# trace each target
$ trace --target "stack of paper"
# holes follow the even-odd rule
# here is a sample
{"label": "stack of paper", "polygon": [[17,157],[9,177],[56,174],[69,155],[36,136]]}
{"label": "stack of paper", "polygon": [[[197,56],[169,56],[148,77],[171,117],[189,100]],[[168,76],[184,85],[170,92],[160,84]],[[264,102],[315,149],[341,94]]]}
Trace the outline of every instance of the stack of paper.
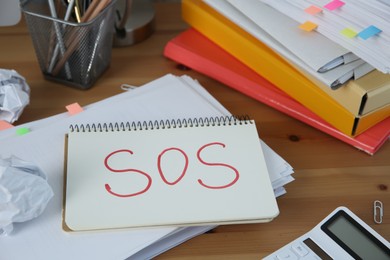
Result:
{"label": "stack of paper", "polygon": [[208,39],[203,35],[193,29],[189,29],[168,42],[164,50],[164,55],[169,58],[181,64],[215,79],[230,87],[247,95],[282,112],[307,124],[312,126],[365,152],[372,155],[386,142],[390,133],[390,117],[374,126],[356,137],[351,137],[337,130],[319,117],[265,79],[260,75],[246,66],[234,57]]}
{"label": "stack of paper", "polygon": [[[364,133],[369,130],[372,137],[374,127],[390,117],[390,74],[385,74],[375,69],[349,50],[314,31],[307,31],[299,28],[299,23],[258,0],[239,1],[233,0],[222,1],[212,0],[182,0],[182,17],[190,26],[239,62],[268,82],[285,93],[292,99],[299,103],[320,119],[305,115],[305,117],[299,116],[303,121],[320,129],[347,142]],[[173,59],[179,62],[184,61],[191,64],[207,61],[207,63],[219,64],[214,71],[207,71],[208,75],[213,74],[214,79],[224,70],[234,70],[229,62],[222,65],[214,59],[206,59],[209,52],[204,43],[195,51],[202,56],[201,61],[196,59],[191,61],[184,56],[177,56]],[[260,96],[256,92],[245,87],[238,87],[239,90],[247,94],[251,92],[251,96]],[[387,124],[383,123],[385,130],[379,139],[387,139],[389,133]],[[194,45],[186,47],[181,43],[176,49],[185,49],[189,54]],[[168,57],[176,56],[171,53]],[[278,105],[279,109],[284,105]]]}
{"label": "stack of paper", "polygon": [[[373,1],[351,0],[335,0],[331,1],[327,0],[296,0],[292,1],[280,0],[256,0],[267,4],[299,23],[304,24],[309,22],[315,26],[315,30],[335,42],[346,48],[383,73],[390,73],[390,15],[390,5],[388,1],[372,0]],[[312,12],[308,10],[317,10]]]}
{"label": "stack of paper", "polygon": [[[3,158],[13,155],[27,161],[33,162],[45,172],[55,195],[42,215],[35,219],[15,226],[14,232],[11,236],[3,238],[1,244],[1,257],[8,259],[123,259],[128,257],[131,259],[150,258],[184,241],[213,228],[213,226],[191,227],[182,228],[172,227],[95,232],[67,233],[61,228],[62,218],[62,208],[64,152],[64,139],[70,124],[105,123],[201,117],[230,115],[231,114],[195,81],[186,76],[178,77],[167,75],[143,86],[85,107],[83,112],[70,116],[68,112],[8,129],[0,132],[0,153]],[[291,166],[262,142],[263,149],[276,197],[285,193],[284,185],[292,181],[292,170]],[[16,135],[16,130],[23,127],[28,128],[29,132],[21,136]],[[22,249],[20,245],[29,245]]]}
{"label": "stack of paper", "polygon": [[314,31],[309,33],[303,32],[299,27],[299,23],[258,0],[241,1],[237,0],[220,1],[216,0],[205,0],[206,3],[213,7],[259,40],[265,43],[276,52],[285,57],[292,63],[297,66],[306,71],[332,89],[336,89],[346,82],[351,79],[357,79],[373,70],[374,68],[348,50],[330,40],[321,34]]}

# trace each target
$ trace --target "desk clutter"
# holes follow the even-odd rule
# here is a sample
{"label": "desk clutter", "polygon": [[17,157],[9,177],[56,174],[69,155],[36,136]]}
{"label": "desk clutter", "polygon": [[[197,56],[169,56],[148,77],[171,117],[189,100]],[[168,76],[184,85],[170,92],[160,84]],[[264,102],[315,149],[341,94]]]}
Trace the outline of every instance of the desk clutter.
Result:
{"label": "desk clutter", "polygon": [[9,236],[13,231],[14,223],[24,222],[35,218],[42,214],[53,195],[53,191],[47,181],[46,174],[37,166],[30,162],[24,161],[14,156],[6,158],[0,158],[0,196],[2,199],[0,203],[1,214],[0,215],[0,236]]}
{"label": "desk clutter", "polygon": [[[278,214],[275,198],[286,192],[284,186],[294,180],[292,167],[259,138],[254,121],[243,120],[248,124],[229,124],[242,122],[235,118],[196,81],[187,76],[178,77],[169,74],[142,86],[81,108],[75,103],[69,106],[67,112],[0,131],[0,153],[4,156],[15,156],[34,163],[47,174],[47,180],[54,194],[43,214],[32,220],[18,224],[14,229],[14,233],[2,240],[2,256],[8,259],[45,258],[70,259],[76,254],[88,259],[149,259],[195,236],[227,222],[268,221]],[[113,226],[119,213],[112,208],[104,212],[95,212],[94,216],[86,216],[98,220],[91,226],[86,226],[76,204],[83,201],[98,210],[105,202],[90,197],[84,188],[92,190],[96,183],[105,196],[115,194],[107,199],[120,201],[117,210],[121,210],[123,195],[135,193],[142,187],[149,187],[143,194],[139,194],[137,203],[152,202],[147,211],[140,206],[136,207],[143,217],[132,209],[130,222],[118,222],[121,226]],[[122,139],[121,135],[129,136],[133,133],[148,139],[154,138],[155,149],[129,140],[129,144],[134,143],[132,156],[143,155],[139,162],[133,166],[126,164],[129,153],[123,153],[121,140],[111,142],[94,144],[103,134]],[[101,145],[108,148],[104,152],[108,176],[93,177],[94,169],[86,169],[87,179],[83,179],[79,171],[81,165],[92,167],[93,161],[103,159],[84,157],[93,154],[83,148],[98,150]],[[84,230],[110,228],[105,230],[70,232],[64,230],[63,223],[69,204],[80,218],[76,218],[77,229]],[[146,173],[151,179],[150,187],[146,174],[135,180],[138,186],[132,187],[127,182],[129,175],[123,172],[133,167]],[[139,129],[144,127],[179,126],[187,118],[197,119],[188,121],[192,127],[165,129]],[[163,220],[176,215],[180,217],[172,222],[161,222],[162,226],[145,227],[157,221],[152,215],[161,215]],[[134,124],[135,130],[125,131],[119,122],[160,122],[153,124]],[[191,200],[192,205],[172,197],[176,188],[189,195],[179,199]],[[167,169],[175,166],[168,164],[173,158],[178,162],[175,175],[169,175]],[[192,219],[188,221],[185,212],[181,212],[182,207],[193,206]],[[237,151],[244,152],[246,148],[252,157],[237,159]],[[182,132],[183,136],[179,138],[168,138],[170,130]],[[18,136],[15,131],[19,128],[29,129],[28,133]],[[157,195],[166,202],[159,206],[153,203]],[[237,132],[250,131],[244,139],[237,138]],[[225,142],[225,148],[219,145],[201,146],[213,142]],[[181,174],[186,161],[184,154],[188,155],[188,167],[185,173]],[[212,198],[210,192],[223,192],[220,198]],[[221,121],[221,126],[199,126]],[[246,202],[242,209],[237,210],[240,199]],[[203,166],[209,170],[194,176]],[[210,176],[215,171],[224,180]],[[68,135],[68,153],[65,152],[66,135]],[[188,135],[200,137],[188,142]],[[134,223],[142,227],[126,229]],[[169,147],[181,147],[183,152],[176,150]],[[225,219],[215,211],[223,211]],[[233,165],[240,174],[238,180]],[[29,246],[20,251],[22,244]],[[246,187],[248,191],[236,192]],[[179,213],[175,208],[179,203],[180,207]],[[141,160],[155,160],[151,163]],[[149,155],[147,149],[153,149]],[[78,156],[84,160],[78,162]]]}
{"label": "desk clutter", "polygon": [[26,81],[24,77],[14,70],[2,69],[0,67],[0,129],[9,126],[13,123],[18,120],[24,109],[30,102],[30,88]]}
{"label": "desk clutter", "polygon": [[[388,30],[390,23],[388,16],[382,15],[390,10],[387,1],[374,1],[369,3],[364,1],[279,1],[254,0],[242,1],[230,0],[226,1],[210,0],[182,0],[182,18],[192,27],[187,31],[182,33],[167,43],[164,53],[166,57],[215,79],[257,100],[275,108],[371,155],[375,154],[388,139],[390,135],[390,77],[388,69],[388,51]],[[348,18],[351,24],[355,25],[357,33],[352,36],[345,33]],[[313,28],[303,26],[303,18],[317,22]],[[340,20],[346,27],[341,30],[334,25]],[[352,17],[351,10],[367,14]],[[374,23],[379,30],[374,30],[370,23]],[[333,33],[333,37],[327,37],[329,33]],[[295,10],[290,13],[286,10]]]}
{"label": "desk clutter", "polygon": [[110,63],[115,19],[114,15],[116,0],[88,1],[74,0],[62,1],[47,0],[49,1],[22,1],[21,8],[25,18],[32,40],[40,68],[45,78],[51,80],[74,87],[82,89],[87,89],[91,87],[100,76],[108,67]]}
{"label": "desk clutter", "polygon": [[[1,259],[150,259],[196,236],[208,232],[200,238],[161,257],[265,257],[280,246],[282,236],[291,237],[303,230],[331,204],[342,203],[366,210],[367,200],[374,209],[368,213],[379,231],[388,229],[385,212],[388,166],[384,152],[375,157],[343,153],[350,147],[337,146],[319,133],[312,135],[309,129],[277,114],[267,117],[269,111],[226,89],[210,86],[213,91],[222,91],[217,95],[239,111],[259,108],[256,118],[266,117],[255,123],[250,116],[233,115],[195,80],[189,77],[168,74],[139,87],[128,85],[116,86],[124,92],[83,107],[74,99],[57,115],[14,126],[6,121],[0,121],[0,209]],[[164,55],[349,144],[372,155],[388,140],[390,117],[383,118],[388,105],[388,75],[343,46],[333,43],[332,52],[321,52],[324,56],[294,56],[300,46],[286,44],[287,32],[280,34],[271,31],[277,27],[264,27],[265,34],[260,33],[254,22],[269,26],[263,19],[269,14],[276,15],[272,8],[262,15],[252,16],[250,10],[255,1],[183,0],[183,17],[195,25],[166,43]],[[344,206],[333,212],[310,231],[268,257],[285,258],[328,256],[342,259],[379,250],[364,250],[374,242],[389,256],[389,243]],[[52,189],[44,196],[37,194],[43,203],[27,205],[23,210],[30,213],[27,218],[14,217],[4,222],[4,208],[16,213],[8,192],[1,184],[10,180],[24,194],[36,191],[40,186],[17,180],[2,158],[20,158],[12,164]],[[61,30],[70,25],[79,27],[74,5],[84,3],[81,16],[86,13],[92,1],[55,0],[58,19],[53,19],[47,0],[35,3],[38,11],[42,2],[50,16],[41,18],[51,21],[54,57],[48,54],[53,70],[62,55]],[[261,139],[264,130],[269,133],[273,143],[296,162],[300,174],[294,182],[294,168]],[[290,125],[299,126],[306,142],[288,143],[279,133],[291,132]],[[307,23],[297,26],[299,32],[306,37],[322,25]],[[76,72],[68,70],[65,62],[61,72],[63,83],[72,83]],[[375,40],[387,32],[372,30],[363,34],[365,41]],[[324,8],[337,10],[349,4],[336,0]],[[163,57],[154,55],[149,61],[150,47],[145,48],[147,65]],[[107,76],[108,82],[118,82],[122,77],[116,72]],[[100,84],[97,95],[102,96],[113,91],[106,88]],[[139,71],[127,73],[130,64],[121,64],[127,79]],[[332,44],[317,34],[315,44]],[[230,20],[230,10],[246,15]],[[310,8],[311,15],[322,15],[323,9]],[[158,10],[168,14],[168,20],[172,25],[171,8]],[[73,86],[84,89],[89,87],[86,80]],[[72,13],[65,24],[61,19],[67,10]],[[88,40],[87,49],[93,49],[100,44]],[[270,223],[243,225],[270,221],[278,215],[280,206],[282,215]],[[41,108],[39,103],[28,112],[36,113]],[[136,60],[145,65],[143,51]],[[277,199],[287,192],[285,187],[293,181],[287,196]],[[69,57],[79,57],[80,52],[77,48]],[[278,20],[293,19],[279,13]],[[219,225],[240,224],[235,226],[224,226],[210,232]],[[163,24],[163,35],[167,36],[167,27]],[[151,43],[161,47],[161,39]],[[155,71],[149,71],[145,75],[148,79]],[[34,80],[34,84],[40,84],[43,79]],[[177,23],[169,34],[177,31]],[[261,38],[269,33],[273,38]],[[72,96],[60,98],[68,101]],[[350,125],[353,117],[356,125]],[[220,7],[234,7],[227,10]]]}

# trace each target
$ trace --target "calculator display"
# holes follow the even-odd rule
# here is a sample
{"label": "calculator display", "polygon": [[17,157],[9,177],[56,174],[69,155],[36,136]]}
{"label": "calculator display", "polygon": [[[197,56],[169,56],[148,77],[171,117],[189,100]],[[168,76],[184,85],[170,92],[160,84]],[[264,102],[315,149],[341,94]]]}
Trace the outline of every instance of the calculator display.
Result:
{"label": "calculator display", "polygon": [[337,213],[321,226],[321,229],[347,252],[356,259],[390,259],[390,249],[386,246],[346,213],[340,209]]}

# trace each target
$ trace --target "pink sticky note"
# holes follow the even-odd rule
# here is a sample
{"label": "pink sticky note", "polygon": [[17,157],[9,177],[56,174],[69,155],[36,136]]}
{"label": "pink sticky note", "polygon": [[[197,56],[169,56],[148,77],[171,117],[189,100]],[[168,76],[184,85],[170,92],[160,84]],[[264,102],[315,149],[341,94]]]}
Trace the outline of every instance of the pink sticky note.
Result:
{"label": "pink sticky note", "polygon": [[2,120],[0,120],[0,130],[3,130],[14,127],[14,126],[6,121]]}
{"label": "pink sticky note", "polygon": [[77,103],[72,103],[74,104],[71,104],[67,106],[66,107],[67,111],[68,109],[69,114],[74,115],[79,113],[83,111],[82,107]]}
{"label": "pink sticky note", "polygon": [[329,10],[332,11],[339,8],[345,4],[345,3],[339,0],[335,0],[328,3],[329,4],[324,5],[324,9],[325,8]]}
{"label": "pink sticky note", "polygon": [[310,6],[304,10],[305,12],[309,14],[314,15],[318,13],[321,13],[322,11],[322,9],[316,6],[312,5]]}

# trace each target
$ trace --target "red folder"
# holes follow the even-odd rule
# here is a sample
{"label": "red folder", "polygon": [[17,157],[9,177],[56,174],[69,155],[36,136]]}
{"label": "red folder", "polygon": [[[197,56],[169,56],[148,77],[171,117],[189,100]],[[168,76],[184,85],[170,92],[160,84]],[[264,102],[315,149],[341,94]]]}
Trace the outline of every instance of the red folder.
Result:
{"label": "red folder", "polygon": [[386,119],[355,137],[351,137],[339,131],[269,82],[201,34],[195,30],[191,28],[169,41],[165,46],[164,53],[166,57],[214,79],[286,114],[326,133],[371,155],[373,155],[388,139],[390,135],[390,118]]}

